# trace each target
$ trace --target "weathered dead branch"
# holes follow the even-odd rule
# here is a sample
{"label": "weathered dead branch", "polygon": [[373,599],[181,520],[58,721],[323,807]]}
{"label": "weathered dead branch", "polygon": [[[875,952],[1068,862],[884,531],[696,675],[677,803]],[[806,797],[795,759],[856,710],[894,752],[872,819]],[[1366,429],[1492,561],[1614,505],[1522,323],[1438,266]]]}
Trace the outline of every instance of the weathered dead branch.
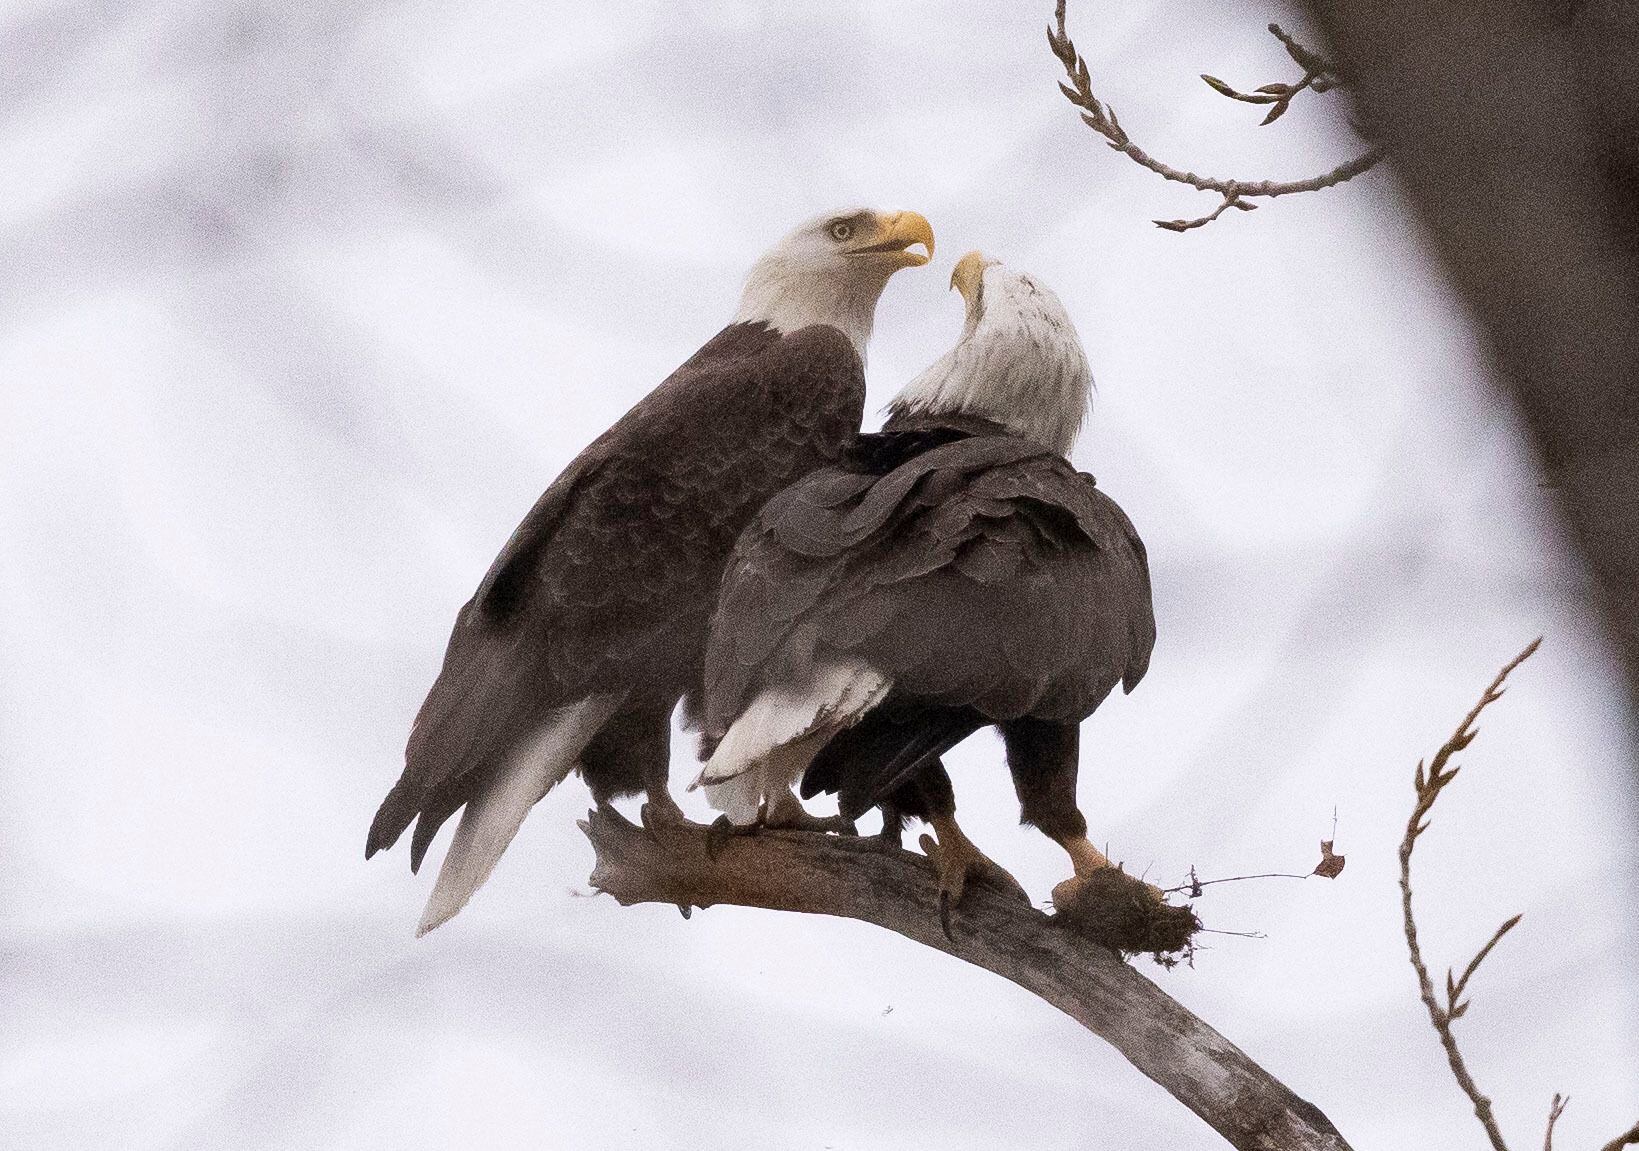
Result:
{"label": "weathered dead branch", "polygon": [[[1058,85],[1067,99],[1080,110],[1082,121],[1106,140],[1110,147],[1166,180],[1221,195],[1222,201],[1211,213],[1194,219],[1153,220],[1158,227],[1178,233],[1206,226],[1230,208],[1248,212],[1258,207],[1250,200],[1319,191],[1347,181],[1374,167],[1384,152],[1374,145],[1358,156],[1314,177],[1292,181],[1251,180],[1203,176],[1171,166],[1153,157],[1132,141],[1110,104],[1100,101],[1093,91],[1088,66],[1066,31],[1067,0],[1056,0],[1055,25],[1047,28],[1048,43],[1063,67],[1069,82]],[[1305,72],[1296,84],[1268,84],[1251,93],[1241,93],[1216,78],[1203,75],[1202,79],[1223,95],[1242,102],[1272,105],[1263,122],[1267,125],[1282,116],[1294,98],[1305,89],[1323,92],[1340,85],[1339,77],[1329,61],[1299,43],[1275,23],[1268,27]]]}
{"label": "weathered dead branch", "polygon": [[955,915],[953,940],[941,931],[933,868],[925,857],[889,846],[876,839],[780,831],[730,839],[712,858],[706,830],[692,825],[639,827],[606,806],[593,811],[581,825],[596,850],[597,862],[590,883],[625,905],[647,902],[675,904],[683,909],[724,904],[845,917],[872,923],[1009,979],[1058,1008],[1110,1043],[1136,1067],[1197,1114],[1236,1148],[1254,1151],[1347,1151],[1348,1145],[1322,1113],[1299,1097],[1111,951],[1089,942],[1050,916],[987,888],[971,887]]}

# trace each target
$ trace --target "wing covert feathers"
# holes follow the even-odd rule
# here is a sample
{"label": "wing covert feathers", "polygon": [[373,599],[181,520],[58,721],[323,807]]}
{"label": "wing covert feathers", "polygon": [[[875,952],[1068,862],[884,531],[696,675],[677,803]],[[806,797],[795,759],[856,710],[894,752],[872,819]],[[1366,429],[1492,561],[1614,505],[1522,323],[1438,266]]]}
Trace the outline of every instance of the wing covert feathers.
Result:
{"label": "wing covert feathers", "polygon": [[699,680],[706,625],[726,558],[740,530],[769,496],[808,472],[838,458],[859,429],[865,385],[860,359],[843,333],[822,325],[784,334],[761,324],[730,324],[586,449],[544,493],[511,537],[456,622],[439,677],[418,714],[406,751],[404,771],[375,815],[367,840],[366,857],[392,845],[416,821],[411,856],[415,867],[441,824],[467,803],[510,813],[505,820],[473,814],[471,859],[483,859],[485,836],[505,837],[516,803],[502,800],[540,786],[539,774],[515,776],[512,758],[555,710],[593,696],[627,693],[673,699]]}
{"label": "wing covert feathers", "polygon": [[[724,578],[706,659],[704,711],[707,736],[723,733],[746,710],[800,667],[837,659],[859,660],[892,682],[896,694],[934,708],[971,708],[992,723],[1029,715],[1052,721],[1078,720],[1091,713],[1118,682],[1131,687],[1143,675],[1156,634],[1144,545],[1119,507],[1061,456],[1017,436],[979,433],[905,456],[894,451],[896,431],[877,444],[867,435],[844,463],[819,470],[772,498],[740,538]],[[884,461],[875,475],[861,459]]]}

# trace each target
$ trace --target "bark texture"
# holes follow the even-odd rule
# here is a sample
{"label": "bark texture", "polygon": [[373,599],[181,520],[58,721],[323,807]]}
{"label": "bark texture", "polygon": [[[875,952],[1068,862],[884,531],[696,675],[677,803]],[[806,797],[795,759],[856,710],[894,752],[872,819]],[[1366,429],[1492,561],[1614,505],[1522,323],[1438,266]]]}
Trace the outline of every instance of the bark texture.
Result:
{"label": "bark texture", "polygon": [[1082,939],[1054,918],[986,888],[971,888],[953,917],[953,941],[941,931],[934,871],[926,857],[888,846],[877,839],[773,831],[729,839],[713,859],[705,829],[693,825],[637,827],[609,807],[599,807],[581,824],[598,856],[590,884],[626,905],[648,902],[671,903],[685,909],[726,904],[853,918],[880,926],[1007,978],[1068,1014],[1121,1052],[1132,1064],[1189,1108],[1240,1151],[1349,1151],[1348,1145],[1321,1111],[1293,1093],[1249,1057],[1112,952]]}

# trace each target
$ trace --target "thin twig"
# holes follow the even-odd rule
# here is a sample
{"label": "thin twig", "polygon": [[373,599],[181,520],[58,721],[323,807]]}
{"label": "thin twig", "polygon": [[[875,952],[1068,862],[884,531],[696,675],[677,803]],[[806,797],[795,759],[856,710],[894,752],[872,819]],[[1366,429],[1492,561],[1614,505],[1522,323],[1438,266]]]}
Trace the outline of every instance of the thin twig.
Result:
{"label": "thin twig", "polygon": [[1470,978],[1501,939],[1521,921],[1523,914],[1516,914],[1502,924],[1470,962],[1461,977],[1453,981],[1451,969],[1447,973],[1447,1004],[1445,1010],[1448,1019],[1460,1018],[1466,1011],[1468,1003],[1459,1001]]}
{"label": "thin twig", "polygon": [[1283,878],[1306,879],[1314,876],[1314,872],[1305,874],[1291,873],[1264,873],[1249,875],[1243,875],[1203,880],[1192,878],[1190,882],[1163,890],[1163,894],[1188,893],[1193,897],[1204,887],[1218,884],[1270,878]]}
{"label": "thin twig", "polygon": [[1283,30],[1278,23],[1270,23],[1267,30],[1279,40],[1296,63],[1307,71],[1323,76],[1330,77],[1336,83],[1339,72],[1332,62],[1317,52],[1305,46],[1290,34]]}
{"label": "thin twig", "polygon": [[1555,1127],[1569,1102],[1569,1097],[1564,1097],[1556,1092],[1551,1103],[1544,1138],[1544,1151],[1553,1151],[1553,1135]]}
{"label": "thin twig", "polygon": [[[1229,206],[1249,211],[1256,206],[1245,202],[1248,198],[1281,196],[1323,190],[1354,178],[1373,167],[1383,156],[1383,150],[1376,146],[1320,175],[1297,181],[1252,181],[1204,176],[1179,169],[1154,158],[1132,141],[1111,106],[1099,100],[1093,92],[1086,61],[1079,53],[1066,30],[1067,0],[1057,0],[1055,15],[1056,25],[1047,29],[1048,44],[1064,68],[1068,82],[1058,85],[1068,101],[1080,110],[1082,121],[1104,138],[1110,147],[1166,180],[1221,195],[1224,201],[1211,214],[1192,220],[1156,220],[1157,227],[1180,232],[1198,228],[1218,218]],[[1281,96],[1264,92],[1277,104]],[[1335,76],[1328,71],[1323,74],[1335,83]],[[1320,75],[1307,85],[1314,88]]]}
{"label": "thin twig", "polygon": [[1239,102],[1272,106],[1259,126],[1270,125],[1283,116],[1296,96],[1308,89],[1320,94],[1341,86],[1341,81],[1329,61],[1303,45],[1274,22],[1267,28],[1283,45],[1289,54],[1305,71],[1296,83],[1272,83],[1263,85],[1251,92],[1240,92],[1214,76],[1202,74],[1201,79],[1222,95]]}
{"label": "thin twig", "polygon": [[1519,921],[1518,915],[1503,925],[1465,970],[1461,980],[1453,983],[1448,972],[1448,1002],[1443,1008],[1439,1002],[1420,949],[1413,908],[1410,866],[1417,838],[1429,827],[1428,817],[1442,789],[1454,779],[1460,768],[1448,766],[1451,758],[1469,746],[1478,734],[1472,727],[1483,710],[1501,698],[1508,675],[1537,650],[1542,640],[1539,636],[1501,670],[1446,743],[1437,750],[1426,772],[1422,761],[1417,766],[1414,781],[1417,799],[1399,850],[1400,874],[1404,927],[1410,960],[1418,979],[1421,998],[1443,1046],[1456,1082],[1473,1103],[1475,1113],[1495,1151],[1509,1151],[1492,1112],[1491,1101],[1480,1091],[1467,1067],[1450,1024],[1465,1011],[1467,1005],[1456,1000],[1476,969],[1501,937]]}

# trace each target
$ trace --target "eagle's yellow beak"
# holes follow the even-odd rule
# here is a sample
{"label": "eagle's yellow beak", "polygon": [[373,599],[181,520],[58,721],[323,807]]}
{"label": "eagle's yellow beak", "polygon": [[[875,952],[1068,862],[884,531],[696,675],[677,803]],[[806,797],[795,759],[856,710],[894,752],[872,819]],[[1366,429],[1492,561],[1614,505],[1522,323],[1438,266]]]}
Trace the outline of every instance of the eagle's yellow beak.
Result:
{"label": "eagle's yellow beak", "polygon": [[951,288],[958,290],[966,301],[971,305],[977,297],[985,268],[995,262],[985,257],[980,251],[975,250],[967,253],[959,259],[952,272],[950,282]]}
{"label": "eagle's yellow beak", "polygon": [[[878,226],[873,235],[861,237],[862,243],[848,250],[850,255],[882,255],[890,258],[897,267],[913,267],[926,265],[932,259],[935,243],[933,230],[925,217],[915,211],[903,211],[896,213],[877,215]],[[922,244],[926,252],[911,251],[912,245]]]}

